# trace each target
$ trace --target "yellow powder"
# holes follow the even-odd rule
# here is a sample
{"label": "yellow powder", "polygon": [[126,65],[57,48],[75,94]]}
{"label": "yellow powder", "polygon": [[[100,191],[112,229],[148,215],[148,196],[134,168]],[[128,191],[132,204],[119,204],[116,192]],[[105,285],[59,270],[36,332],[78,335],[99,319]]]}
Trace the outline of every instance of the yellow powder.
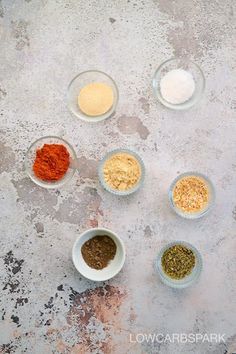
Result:
{"label": "yellow powder", "polygon": [[173,193],[173,200],[176,206],[177,207],[186,212],[197,212],[203,210],[207,206],[209,199],[209,191],[206,182],[202,178],[195,176],[188,176],[180,179],[176,184]]}
{"label": "yellow powder", "polygon": [[79,94],[78,99],[78,105],[82,112],[89,116],[98,116],[103,114],[107,112],[112,107],[114,99],[113,95],[113,91],[111,87],[104,83],[90,83],[82,88]]}
{"label": "yellow powder", "polygon": [[115,189],[121,191],[125,191],[130,189],[136,185],[140,179],[141,175],[141,168],[139,162],[131,155],[127,153],[117,153],[112,156],[108,159],[106,161],[104,165],[104,170],[103,168],[105,182],[109,185],[110,188]]}

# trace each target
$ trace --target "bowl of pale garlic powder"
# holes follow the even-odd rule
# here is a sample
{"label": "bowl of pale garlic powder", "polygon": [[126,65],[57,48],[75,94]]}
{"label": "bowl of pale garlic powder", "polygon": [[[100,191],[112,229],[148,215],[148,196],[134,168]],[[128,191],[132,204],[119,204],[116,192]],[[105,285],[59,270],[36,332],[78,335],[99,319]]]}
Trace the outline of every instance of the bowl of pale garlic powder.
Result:
{"label": "bowl of pale garlic powder", "polygon": [[153,87],[154,93],[158,100],[164,105],[169,108],[177,110],[182,110],[190,108],[198,102],[203,94],[205,86],[205,79],[201,68],[195,63],[185,58],[172,58],[161,64],[156,71],[153,80]]}
{"label": "bowl of pale garlic powder", "polygon": [[91,123],[98,122],[110,117],[115,111],[118,101],[119,94],[117,86],[114,80],[106,73],[96,70],[90,70],[81,73],[74,77],[70,83],[68,89],[67,98],[69,110],[77,117],[83,120]]}
{"label": "bowl of pale garlic powder", "polygon": [[98,172],[100,182],[103,187],[108,191],[116,195],[122,196],[129,195],[137,191],[142,185],[144,181],[145,172],[145,168],[144,164],[142,160],[138,154],[128,149],[115,149],[117,150],[110,151],[101,161],[99,165]]}

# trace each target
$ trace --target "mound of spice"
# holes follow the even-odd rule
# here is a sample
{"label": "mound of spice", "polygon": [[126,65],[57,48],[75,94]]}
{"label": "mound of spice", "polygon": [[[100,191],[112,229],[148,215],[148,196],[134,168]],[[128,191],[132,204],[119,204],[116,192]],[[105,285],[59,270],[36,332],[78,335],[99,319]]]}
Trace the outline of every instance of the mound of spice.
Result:
{"label": "mound of spice", "polygon": [[95,269],[100,270],[106,267],[111,260],[114,259],[116,252],[117,247],[115,243],[109,236],[105,235],[100,235],[92,238],[87,241],[82,245],[81,250],[82,255],[84,259],[88,266]]}
{"label": "mound of spice", "polygon": [[174,69],[170,71],[161,79],[160,84],[160,90],[162,95],[164,99],[172,104],[180,104],[185,102],[191,98],[195,90],[195,82],[193,77],[191,73],[185,70],[178,68],[180,69]]}
{"label": "mound of spice", "polygon": [[78,105],[82,112],[89,116],[98,116],[104,114],[109,111],[113,104],[114,99],[113,95],[113,91],[111,87],[104,83],[97,82],[93,82],[84,86],[81,90],[78,97]]}
{"label": "mound of spice", "polygon": [[164,253],[161,260],[162,264],[162,267],[165,273],[170,277],[174,279],[182,279],[191,273],[195,265],[195,256],[192,250],[182,245],[178,244],[167,249]]}
{"label": "mound of spice", "polygon": [[36,157],[33,166],[33,170],[36,176],[42,180],[47,181],[56,181],[61,179],[66,173],[69,167],[70,161],[70,157],[69,153],[64,145],[58,144],[44,144],[42,148],[38,149],[36,152]]}
{"label": "mound of spice", "polygon": [[208,187],[205,181],[201,178],[197,176],[187,176],[180,179],[176,184],[174,188],[173,195],[173,200],[176,206],[185,212],[191,213],[198,212],[204,209],[207,205],[209,201],[209,192]]}
{"label": "mound of spice", "polygon": [[104,175],[105,182],[107,183],[110,188],[121,191],[125,191],[131,189],[137,184],[140,179],[141,175],[141,168],[139,163],[131,154],[125,153],[116,153],[106,160],[103,171]]}

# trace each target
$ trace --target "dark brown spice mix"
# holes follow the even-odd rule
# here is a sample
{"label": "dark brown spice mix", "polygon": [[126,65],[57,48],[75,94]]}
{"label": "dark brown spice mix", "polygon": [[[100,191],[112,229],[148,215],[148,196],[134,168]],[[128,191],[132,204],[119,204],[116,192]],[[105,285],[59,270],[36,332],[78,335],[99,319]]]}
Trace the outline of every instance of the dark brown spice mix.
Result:
{"label": "dark brown spice mix", "polygon": [[100,235],[92,238],[87,241],[82,245],[81,249],[82,255],[84,259],[88,266],[95,269],[99,270],[105,268],[108,264],[114,257],[116,253],[116,248],[117,248],[115,243],[109,236],[105,235]]}

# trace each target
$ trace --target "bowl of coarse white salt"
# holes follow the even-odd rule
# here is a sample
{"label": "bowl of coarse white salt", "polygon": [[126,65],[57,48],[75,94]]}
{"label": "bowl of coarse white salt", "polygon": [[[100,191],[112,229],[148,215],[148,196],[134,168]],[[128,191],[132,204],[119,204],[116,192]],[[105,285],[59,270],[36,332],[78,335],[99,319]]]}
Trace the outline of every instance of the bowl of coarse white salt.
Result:
{"label": "bowl of coarse white salt", "polygon": [[181,58],[172,58],[161,64],[156,71],[153,80],[153,84],[154,94],[161,103],[167,107],[177,110],[182,110],[190,108],[199,101],[203,93],[205,86],[205,80],[204,75],[200,67],[195,63],[189,60]]}

